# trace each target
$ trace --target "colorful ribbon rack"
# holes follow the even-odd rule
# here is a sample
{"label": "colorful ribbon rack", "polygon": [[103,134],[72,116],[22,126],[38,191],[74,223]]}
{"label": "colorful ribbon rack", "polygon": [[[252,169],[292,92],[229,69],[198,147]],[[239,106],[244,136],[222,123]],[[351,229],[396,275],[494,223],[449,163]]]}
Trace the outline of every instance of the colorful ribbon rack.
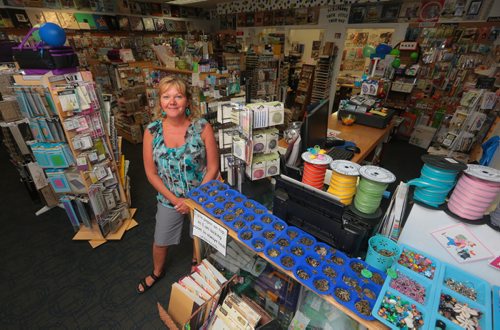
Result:
{"label": "colorful ribbon rack", "polygon": [[354,207],[359,211],[365,214],[371,214],[375,213],[380,205],[384,192],[389,184],[395,181],[396,179],[395,175],[391,172],[383,168],[376,166],[369,165],[367,166],[362,166],[359,170],[361,177],[354,200]]}
{"label": "colorful ribbon rack", "polygon": [[468,167],[464,164],[453,159],[440,156],[430,155],[425,155],[421,157],[425,164],[421,170],[421,174],[420,178],[414,179],[409,181],[408,184],[416,187],[413,196],[414,200],[429,206],[436,208],[445,203],[446,198],[455,185],[457,176],[459,173]]}
{"label": "colorful ribbon rack", "polygon": [[302,154],[302,158],[304,161],[304,171],[302,179],[302,182],[318,189],[322,190],[327,167],[332,162],[332,158],[324,153],[326,152],[318,146],[313,147],[315,148],[310,148]]}
{"label": "colorful ribbon rack", "polygon": [[341,203],[345,205],[349,205],[352,203],[353,197],[356,192],[356,188],[358,180],[360,165],[350,161],[344,160],[335,160],[329,165],[332,170],[332,174],[328,191],[327,192],[335,196],[340,199]]}
{"label": "colorful ribbon rack", "polygon": [[495,199],[500,191],[500,171],[492,168],[480,165],[466,165],[468,167],[460,178],[450,198],[447,206],[451,213],[467,220],[481,220],[485,212]]}

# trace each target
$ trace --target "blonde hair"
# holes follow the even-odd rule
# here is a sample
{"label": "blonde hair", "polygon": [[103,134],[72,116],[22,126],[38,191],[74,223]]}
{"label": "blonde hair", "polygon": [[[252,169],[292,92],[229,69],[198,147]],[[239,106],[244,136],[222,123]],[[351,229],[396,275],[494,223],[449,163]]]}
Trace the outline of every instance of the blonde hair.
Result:
{"label": "blonde hair", "polygon": [[[153,120],[159,119],[163,117],[161,113],[162,112],[161,105],[161,95],[165,92],[172,87],[175,87],[178,91],[180,93],[186,97],[188,101],[188,108],[191,104],[191,93],[186,83],[183,79],[176,76],[167,76],[162,78],[158,84],[157,88],[158,92],[158,104],[153,113]],[[191,113],[188,118],[194,117],[194,111],[190,107]]]}

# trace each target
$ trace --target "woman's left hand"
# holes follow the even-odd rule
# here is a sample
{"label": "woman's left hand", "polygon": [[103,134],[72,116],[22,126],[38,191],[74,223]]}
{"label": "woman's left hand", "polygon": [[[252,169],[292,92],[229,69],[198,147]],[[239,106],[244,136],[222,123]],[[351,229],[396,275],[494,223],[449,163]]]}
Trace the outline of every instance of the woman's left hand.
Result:
{"label": "woman's left hand", "polygon": [[178,212],[182,214],[188,214],[189,212],[189,208],[185,203],[186,199],[184,198],[178,198],[175,204],[174,209]]}

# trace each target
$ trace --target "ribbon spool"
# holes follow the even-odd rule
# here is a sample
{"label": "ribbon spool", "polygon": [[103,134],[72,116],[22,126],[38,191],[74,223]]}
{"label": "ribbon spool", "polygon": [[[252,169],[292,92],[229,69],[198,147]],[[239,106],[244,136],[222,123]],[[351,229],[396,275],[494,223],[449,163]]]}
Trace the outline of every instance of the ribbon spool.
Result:
{"label": "ribbon spool", "polygon": [[314,154],[308,151],[302,154],[302,158],[304,161],[304,174],[303,172],[302,182],[318,189],[322,190],[327,167],[331,163],[332,159],[331,157],[325,154]]}
{"label": "ribbon spool", "polygon": [[365,214],[371,214],[375,213],[380,205],[383,195],[388,185],[396,180],[395,174],[383,168],[376,166],[369,165],[367,166],[362,166],[359,170],[361,177],[354,200],[354,206],[356,210]]}
{"label": "ribbon spool", "polygon": [[451,196],[447,205],[451,215],[455,215],[463,219],[476,221],[482,219],[485,212],[495,199],[500,191],[500,171],[492,168],[480,165],[469,165],[460,178]]}
{"label": "ribbon spool", "polygon": [[446,198],[455,185],[457,176],[459,173],[467,168],[465,164],[457,161],[451,158],[433,155],[425,155],[421,157],[425,163],[421,170],[421,174],[420,178],[409,180],[408,185],[412,185],[416,187],[412,198],[417,202],[423,203],[424,206],[428,206],[436,208],[445,203]]}
{"label": "ribbon spool", "polygon": [[341,203],[345,205],[349,205],[352,203],[353,197],[356,192],[356,187],[358,179],[360,166],[359,164],[350,161],[344,160],[334,160],[330,165],[332,172],[329,188],[327,192],[339,198]]}
{"label": "ribbon spool", "polygon": [[491,213],[490,214],[490,227],[491,227],[496,230],[500,230],[500,204],[498,204],[496,209]]}

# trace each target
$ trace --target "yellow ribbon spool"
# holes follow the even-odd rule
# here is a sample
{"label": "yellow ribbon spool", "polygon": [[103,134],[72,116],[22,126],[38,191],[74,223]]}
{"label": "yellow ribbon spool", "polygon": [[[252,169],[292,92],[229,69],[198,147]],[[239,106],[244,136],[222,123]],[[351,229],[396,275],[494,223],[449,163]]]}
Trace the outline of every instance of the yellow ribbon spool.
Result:
{"label": "yellow ribbon spool", "polygon": [[344,160],[335,160],[330,164],[332,171],[332,175],[330,180],[330,184],[329,188],[327,192],[339,198],[341,203],[345,205],[350,205],[356,192],[357,185],[360,165],[350,161]]}

